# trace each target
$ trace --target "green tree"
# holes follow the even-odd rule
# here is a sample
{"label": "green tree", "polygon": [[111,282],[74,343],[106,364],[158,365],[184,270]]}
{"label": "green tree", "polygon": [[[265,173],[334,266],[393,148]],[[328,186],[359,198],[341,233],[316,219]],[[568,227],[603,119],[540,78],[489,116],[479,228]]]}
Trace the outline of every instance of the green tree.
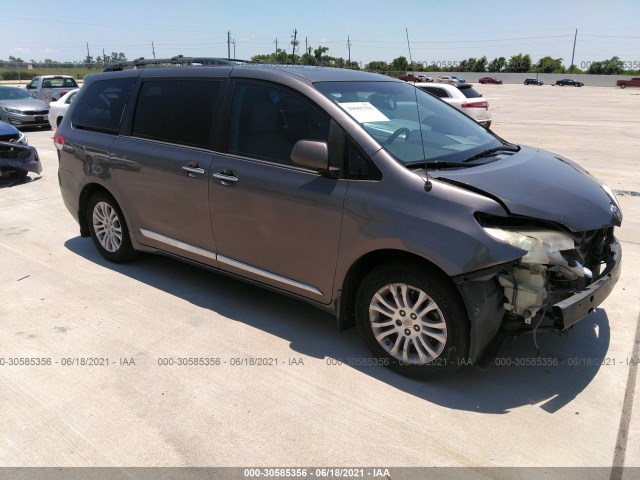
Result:
{"label": "green tree", "polygon": [[512,72],[517,72],[521,73],[530,71],[532,63],[531,58],[529,54],[524,54],[520,53],[512,56],[509,60],[507,66],[507,71]]}
{"label": "green tree", "polygon": [[408,69],[409,64],[408,63],[407,58],[403,56],[401,56],[392,60],[392,61],[390,65],[391,70],[401,72],[406,72]]}
{"label": "green tree", "polygon": [[461,71],[478,72],[485,72],[487,65],[487,60],[486,56],[482,56],[481,58],[477,59],[472,57],[466,60],[461,61],[457,69]]}
{"label": "green tree", "polygon": [[535,71],[541,73],[565,73],[566,69],[562,64],[563,58],[557,58],[555,59],[549,56],[547,56],[540,59],[537,63],[534,68]]}
{"label": "green tree", "polygon": [[365,65],[364,69],[367,71],[378,72],[385,72],[390,70],[390,67],[388,63],[384,61],[372,61]]}
{"label": "green tree", "polygon": [[505,67],[507,62],[505,57],[494,58],[489,64],[488,67],[488,71],[491,72],[501,72]]}
{"label": "green tree", "polygon": [[126,55],[122,52],[112,52],[111,55],[110,62],[113,63],[122,62],[127,61]]}
{"label": "green tree", "polygon": [[588,73],[593,74],[605,74],[603,75],[622,74],[624,71],[624,62],[620,60],[616,55],[609,60],[599,61],[591,63],[588,69]]}

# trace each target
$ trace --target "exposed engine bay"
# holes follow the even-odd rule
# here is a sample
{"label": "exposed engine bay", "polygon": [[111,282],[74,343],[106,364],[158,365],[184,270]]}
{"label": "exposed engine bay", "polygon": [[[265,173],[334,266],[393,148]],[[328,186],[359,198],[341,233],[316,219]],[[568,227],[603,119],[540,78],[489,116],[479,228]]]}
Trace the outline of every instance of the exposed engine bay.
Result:
{"label": "exposed engine bay", "polygon": [[[533,228],[510,229],[491,227],[485,227],[485,231],[494,238],[527,251],[518,267],[502,273],[497,278],[503,288],[506,301],[504,305],[505,310],[513,315],[521,317],[525,324],[531,324],[532,318],[539,313],[544,313],[547,308],[586,288],[597,278],[612,255],[611,246],[613,239],[612,228],[598,230],[576,234],[547,229]],[[558,328],[563,328],[563,324],[558,324]]]}

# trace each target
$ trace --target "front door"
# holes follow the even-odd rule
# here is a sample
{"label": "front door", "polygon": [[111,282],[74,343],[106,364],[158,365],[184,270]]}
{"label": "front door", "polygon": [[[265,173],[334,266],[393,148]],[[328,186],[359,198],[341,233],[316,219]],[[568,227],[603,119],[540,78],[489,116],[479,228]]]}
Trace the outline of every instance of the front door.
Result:
{"label": "front door", "polygon": [[219,267],[226,270],[277,288],[327,303],[331,301],[341,228],[342,214],[347,181],[327,178],[316,172],[294,166],[290,159],[291,147],[300,139],[329,141],[329,117],[297,93],[265,83],[238,82],[235,87],[231,111],[227,154],[214,156],[210,174],[212,223],[217,247]]}

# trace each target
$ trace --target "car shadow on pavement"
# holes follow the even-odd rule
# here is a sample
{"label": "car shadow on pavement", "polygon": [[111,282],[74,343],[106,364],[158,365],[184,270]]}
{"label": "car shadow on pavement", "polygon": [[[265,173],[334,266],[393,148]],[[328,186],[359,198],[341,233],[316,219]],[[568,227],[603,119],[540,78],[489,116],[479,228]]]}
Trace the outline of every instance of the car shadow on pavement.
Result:
{"label": "car shadow on pavement", "polygon": [[[382,382],[427,401],[449,408],[479,413],[504,414],[519,406],[536,405],[551,414],[566,406],[587,387],[601,367],[625,368],[619,364],[608,364],[606,357],[610,341],[610,330],[607,314],[600,309],[575,325],[570,334],[565,336],[549,333],[539,333],[537,339],[541,351],[537,356],[532,335],[506,339],[494,362],[486,368],[463,366],[454,376],[430,382],[417,381],[403,377],[385,367],[355,361],[373,358],[360,339],[356,327],[338,334],[334,317],[302,302],[235,279],[158,255],[142,255],[137,261],[123,265],[108,262],[97,253],[90,239],[75,237],[64,244],[70,251],[95,263],[233,320],[247,324],[288,341],[293,352],[327,361],[327,365],[338,361]],[[265,351],[255,355],[269,355]]]}
{"label": "car shadow on pavement", "polygon": [[25,177],[8,176],[4,177],[0,177],[0,189],[5,188],[9,188],[17,186],[31,183],[41,179],[41,176],[32,177],[28,176]]}

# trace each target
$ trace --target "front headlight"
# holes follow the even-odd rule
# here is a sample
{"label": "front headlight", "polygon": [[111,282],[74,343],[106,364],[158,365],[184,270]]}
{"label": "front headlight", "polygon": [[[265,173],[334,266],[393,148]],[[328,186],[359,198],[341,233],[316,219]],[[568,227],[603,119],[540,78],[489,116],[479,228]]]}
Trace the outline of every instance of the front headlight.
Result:
{"label": "front headlight", "polygon": [[28,140],[26,135],[22,132],[20,132],[20,136],[16,142],[24,145],[28,145]]}
{"label": "front headlight", "polygon": [[555,252],[574,249],[575,245],[572,237],[565,233],[554,230],[536,229],[516,228],[512,229],[492,227],[483,227],[484,231],[493,238],[497,240],[508,244],[526,251],[527,253],[522,259],[522,263],[535,264],[549,264],[551,260],[549,254]]}
{"label": "front headlight", "polygon": [[22,114],[22,112],[18,109],[16,109],[8,107],[2,107],[3,111],[7,112],[5,113],[16,114]]}
{"label": "front headlight", "polygon": [[617,211],[614,210],[614,213],[618,219],[618,220],[622,221],[622,212],[619,204],[617,200],[617,198],[611,188],[607,185],[603,183],[599,184],[607,194],[612,202],[612,204],[616,207]]}

